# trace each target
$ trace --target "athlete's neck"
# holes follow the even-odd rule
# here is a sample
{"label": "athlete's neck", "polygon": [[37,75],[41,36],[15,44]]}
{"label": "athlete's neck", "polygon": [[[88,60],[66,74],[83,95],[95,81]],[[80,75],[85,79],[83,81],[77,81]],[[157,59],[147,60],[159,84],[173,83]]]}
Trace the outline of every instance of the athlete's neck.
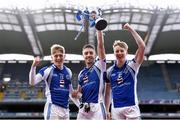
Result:
{"label": "athlete's neck", "polygon": [[55,65],[58,69],[62,70],[63,69],[63,65]]}
{"label": "athlete's neck", "polygon": [[89,68],[93,66],[93,63],[88,63],[90,64],[86,64],[86,68]]}
{"label": "athlete's neck", "polygon": [[125,60],[120,60],[122,61],[118,60],[117,59],[117,63],[116,63],[119,68],[123,66],[125,62]]}

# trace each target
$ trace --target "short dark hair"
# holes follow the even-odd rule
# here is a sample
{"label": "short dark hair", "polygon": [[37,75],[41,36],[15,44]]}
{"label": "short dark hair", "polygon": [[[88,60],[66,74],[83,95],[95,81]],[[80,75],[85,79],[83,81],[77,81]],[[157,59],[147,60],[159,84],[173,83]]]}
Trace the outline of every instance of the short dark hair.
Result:
{"label": "short dark hair", "polygon": [[90,44],[85,44],[87,45],[84,45],[82,50],[87,49],[85,48],[90,48],[95,50],[95,49],[94,45]]}

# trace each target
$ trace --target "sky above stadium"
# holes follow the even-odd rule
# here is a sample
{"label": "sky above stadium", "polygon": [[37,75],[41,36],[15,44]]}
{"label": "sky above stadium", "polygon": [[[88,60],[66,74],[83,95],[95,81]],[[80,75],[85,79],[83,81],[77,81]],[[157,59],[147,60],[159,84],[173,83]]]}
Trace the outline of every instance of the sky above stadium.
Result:
{"label": "sky above stadium", "polygon": [[64,6],[69,7],[73,6],[80,7],[113,7],[120,6],[125,7],[130,6],[134,6],[142,8],[153,8],[157,6],[160,8],[168,8],[166,7],[173,8],[180,8],[180,4],[179,0],[0,0],[0,8],[25,8],[36,9],[40,9],[46,7],[59,7],[63,5]]}

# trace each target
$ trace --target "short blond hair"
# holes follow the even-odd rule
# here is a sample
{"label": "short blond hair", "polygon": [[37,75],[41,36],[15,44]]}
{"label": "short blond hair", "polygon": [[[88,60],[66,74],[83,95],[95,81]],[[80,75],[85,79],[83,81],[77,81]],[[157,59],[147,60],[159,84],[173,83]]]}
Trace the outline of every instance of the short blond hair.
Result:
{"label": "short blond hair", "polygon": [[128,50],[128,45],[123,41],[119,40],[115,40],[113,45],[113,49],[114,48],[117,46],[124,48],[126,50]]}
{"label": "short blond hair", "polygon": [[55,44],[51,46],[51,54],[54,54],[56,50],[58,50],[63,53],[65,53],[65,48],[62,46],[58,44]]}

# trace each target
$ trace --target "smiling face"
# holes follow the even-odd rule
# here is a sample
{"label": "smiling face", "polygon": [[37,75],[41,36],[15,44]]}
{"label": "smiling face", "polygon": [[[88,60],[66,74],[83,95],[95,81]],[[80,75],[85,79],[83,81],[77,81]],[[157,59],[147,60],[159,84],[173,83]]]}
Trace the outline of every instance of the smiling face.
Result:
{"label": "smiling face", "polygon": [[53,63],[59,68],[63,65],[65,57],[65,54],[59,51],[60,50],[55,50],[54,54],[52,55],[51,55]]}
{"label": "smiling face", "polygon": [[128,48],[127,44],[124,42],[117,40],[119,41],[115,41],[113,46],[114,54],[117,60],[121,63],[122,63],[126,60],[126,56],[128,52],[127,53]]}
{"label": "smiling face", "polygon": [[114,49],[114,54],[116,58],[119,62],[124,62],[127,54],[127,50],[124,50],[126,49],[119,46],[115,46]]}
{"label": "smiling face", "polygon": [[86,64],[93,64],[95,59],[95,51],[93,49],[89,48],[85,48],[83,51],[83,56]]}
{"label": "smiling face", "polygon": [[86,45],[83,47],[82,54],[85,61],[86,66],[89,67],[92,65],[93,65],[93,64],[95,60],[96,55],[94,47],[91,45]]}
{"label": "smiling face", "polygon": [[56,44],[52,46],[51,49],[51,54],[52,62],[59,68],[61,68],[64,62],[65,56],[65,50],[63,46],[57,45]]}

